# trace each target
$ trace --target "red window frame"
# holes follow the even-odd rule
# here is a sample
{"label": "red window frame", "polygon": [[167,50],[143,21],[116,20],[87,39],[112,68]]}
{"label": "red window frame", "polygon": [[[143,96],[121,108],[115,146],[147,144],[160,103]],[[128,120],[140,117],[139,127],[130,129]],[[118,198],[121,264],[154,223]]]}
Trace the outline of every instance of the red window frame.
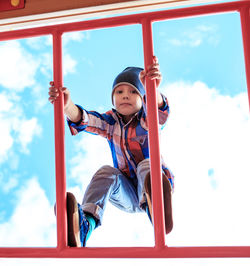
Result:
{"label": "red window frame", "polygon": [[[159,141],[157,104],[156,90],[154,82],[147,80],[146,87],[151,86],[151,90],[146,89],[148,114],[149,132],[150,162],[152,178],[152,193],[155,239],[155,247],[116,247],[104,248],[100,247],[90,248],[72,248],[67,246],[66,194],[65,144],[64,135],[64,129],[63,98],[61,94],[54,106],[55,160],[56,176],[57,225],[57,247],[53,248],[0,248],[0,257],[21,258],[114,258],[189,258],[250,257],[250,246],[233,246],[181,247],[169,247],[165,245],[165,239],[162,192],[161,173]],[[0,41],[4,41],[46,35],[53,35],[53,71],[55,86],[63,86],[62,63],[62,34],[67,32],[89,30],[112,27],[140,24],[142,27],[144,54],[144,66],[152,64],[153,52],[152,23],[157,21],[212,14],[231,12],[240,12],[246,73],[249,103],[250,105],[250,1],[243,0],[241,1],[207,5],[138,14],[79,22],[33,28],[0,33]]]}

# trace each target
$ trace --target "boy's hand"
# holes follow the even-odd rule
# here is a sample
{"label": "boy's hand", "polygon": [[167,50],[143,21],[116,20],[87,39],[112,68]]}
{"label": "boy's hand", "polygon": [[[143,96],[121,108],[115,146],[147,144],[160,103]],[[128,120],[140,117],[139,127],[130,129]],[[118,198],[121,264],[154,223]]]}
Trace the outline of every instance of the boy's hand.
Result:
{"label": "boy's hand", "polygon": [[82,113],[79,109],[72,101],[70,95],[70,91],[65,87],[56,88],[53,81],[51,81],[50,84],[51,87],[49,87],[49,96],[48,100],[53,104],[57,99],[59,96],[60,90],[63,94],[64,98],[64,112],[69,119],[73,122],[78,122],[83,118],[84,120],[84,117]]}
{"label": "boy's hand", "polygon": [[69,90],[65,87],[57,88],[54,86],[54,82],[52,80],[50,83],[51,87],[49,87],[49,97],[48,99],[53,105],[54,103],[59,96],[59,91],[61,91],[63,93],[64,97],[64,108],[66,108],[66,107],[69,102],[70,98],[70,94]]}
{"label": "boy's hand", "polygon": [[[156,88],[158,88],[162,79],[162,74],[161,76],[160,68],[158,63],[158,59],[155,55],[153,58],[153,64],[148,67],[147,69],[140,72],[140,79],[144,87],[145,87],[145,80],[147,76],[150,80],[155,80],[156,82]],[[164,102],[162,97],[158,90],[157,91],[157,96],[158,108],[161,108],[164,104]]]}
{"label": "boy's hand", "polygon": [[156,87],[158,88],[160,83],[162,79],[162,74],[161,76],[160,68],[158,63],[158,59],[155,55],[153,58],[153,64],[149,66],[148,67],[147,69],[140,72],[140,79],[143,85],[145,86],[145,82],[146,76],[151,80],[156,80]]}

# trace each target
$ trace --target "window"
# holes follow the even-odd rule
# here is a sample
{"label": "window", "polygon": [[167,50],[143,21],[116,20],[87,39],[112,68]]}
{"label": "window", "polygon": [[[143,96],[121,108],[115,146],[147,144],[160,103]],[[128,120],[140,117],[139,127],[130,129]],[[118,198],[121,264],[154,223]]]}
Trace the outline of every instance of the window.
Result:
{"label": "window", "polygon": [[[206,174],[209,178],[204,182],[200,180],[194,180],[194,183],[198,183],[202,187],[207,185],[209,189],[209,197],[213,197],[211,201],[212,205],[207,202],[202,192],[206,190],[196,191],[194,186],[190,188],[193,198],[185,200],[183,204],[187,204],[185,210],[187,219],[192,217],[192,213],[198,211],[202,213],[200,221],[195,221],[199,225],[203,222],[206,214],[202,208],[201,203],[207,204],[206,207],[212,215],[219,215],[224,212],[228,218],[231,217],[230,207],[238,208],[236,202],[230,201],[234,206],[228,206],[228,209],[224,209],[225,205],[222,206],[221,213],[218,207],[215,212],[212,206],[217,207],[218,199],[220,195],[215,193],[214,189],[218,184],[217,176],[225,176],[229,171],[226,166],[233,163],[233,158],[238,159],[235,153],[230,157],[230,152],[234,147],[234,151],[239,151],[238,146],[245,146],[240,140],[232,145],[232,140],[226,138],[221,132],[226,129],[231,130],[230,121],[226,120],[217,126],[221,128],[219,133],[221,147],[213,147],[218,148],[214,154],[215,158],[212,158],[213,150],[210,146],[215,144],[199,137],[206,132],[207,123],[199,120],[205,117],[208,120],[217,115],[213,110],[217,110],[221,102],[228,99],[229,105],[225,105],[228,111],[232,105],[234,109],[233,115],[237,115],[241,110],[247,107],[246,98],[246,91],[236,88],[232,95],[227,97],[227,86],[224,87],[225,90],[221,96],[214,88],[218,85],[213,83],[212,75],[216,75],[230,73],[228,69],[222,70],[219,64],[220,60],[214,65],[214,69],[207,69],[212,60],[216,60],[206,56],[206,60],[189,62],[185,61],[185,53],[190,53],[191,51],[187,49],[181,49],[179,53],[175,55],[169,52],[171,45],[180,46],[198,46],[205,34],[210,31],[215,29],[208,23],[202,23],[198,26],[195,20],[197,18],[187,19],[187,25],[197,25],[197,29],[196,36],[184,32],[175,24],[177,33],[179,29],[179,36],[173,38],[169,37],[162,42],[154,44],[156,53],[166,44],[166,52],[173,63],[174,67],[182,68],[181,77],[192,77],[195,73],[195,69],[205,68],[200,72],[199,77],[200,82],[187,84],[173,84],[170,86],[166,85],[174,101],[182,101],[186,104],[186,108],[189,112],[188,114],[184,111],[180,109],[175,115],[195,116],[197,120],[186,120],[187,128],[194,121],[201,122],[202,127],[197,128],[196,136],[187,136],[183,139],[178,135],[180,147],[172,147],[173,150],[177,150],[172,159],[170,155],[166,155],[169,161],[184,155],[189,159],[191,158],[187,150],[182,154],[181,146],[182,142],[187,142],[191,139],[197,141],[196,152],[196,157],[192,158],[199,158],[199,153],[205,151],[201,148],[205,143],[205,148],[210,151],[205,160],[197,161],[193,161],[193,167],[187,164],[189,172],[195,169],[195,178]],[[83,36],[89,30],[97,30],[108,27],[122,27],[121,31],[131,28],[136,32],[141,24],[142,26],[144,53],[146,64],[150,62],[153,52],[151,33],[151,23],[153,22],[153,34],[166,34],[166,31],[161,31],[161,27],[167,27],[167,33],[172,34],[168,31],[172,26],[172,19],[177,19],[191,16],[210,15],[216,12],[240,12],[240,19],[238,14],[229,14],[238,26],[241,17],[243,33],[243,39],[245,55],[247,79],[246,81],[242,75],[240,81],[240,86],[246,88],[246,82],[249,88],[249,41],[247,33],[249,29],[249,5],[244,2],[237,2],[229,4],[222,4],[171,10],[131,15],[120,17],[111,18],[51,26],[47,26],[39,28],[22,30],[14,32],[0,33],[0,39],[3,41],[14,39],[42,36],[53,36],[54,76],[54,80],[57,85],[62,85],[62,49],[67,52],[67,47],[62,47],[61,36],[65,43],[71,32],[79,32],[83,31]],[[66,225],[64,208],[58,208],[58,216],[57,233],[58,243],[57,248],[37,248],[33,249],[25,248],[0,248],[0,256],[5,257],[73,257],[174,257],[245,257],[249,255],[249,243],[245,243],[239,242],[241,246],[233,246],[232,241],[229,247],[224,243],[219,247],[201,247],[210,242],[203,243],[201,239],[193,240],[192,247],[178,247],[177,243],[170,239],[175,246],[165,246],[165,241],[164,232],[162,224],[162,215],[161,208],[155,208],[155,247],[143,247],[133,248],[129,247],[107,248],[103,248],[99,247],[82,249],[67,248],[66,243]],[[62,102],[61,100],[55,104],[55,128],[56,178],[57,200],[59,206],[64,206],[65,200],[66,183],[65,152],[64,129],[64,119],[62,111]],[[194,99],[186,100],[190,96],[189,92],[202,96],[202,100],[210,98],[210,102],[206,101],[200,102],[197,96],[197,106],[188,106],[189,102],[194,102]],[[174,76],[177,71],[171,68],[162,59],[163,69],[170,73],[173,82],[176,77]],[[68,62],[64,71],[70,71],[70,67],[72,62],[70,54],[64,53],[64,62]],[[155,191],[156,201],[159,205],[160,199],[156,197],[159,190],[157,178],[153,182],[153,190]],[[227,149],[231,145],[226,162],[220,155],[220,151]],[[159,170],[159,160],[152,164],[152,169],[156,177]],[[179,99],[175,99],[175,90],[180,88],[185,95],[185,99],[182,95]],[[151,142],[153,152],[153,156],[158,156],[158,144]],[[149,106],[149,114],[156,114],[156,107],[153,101]],[[181,189],[186,193],[185,189],[190,185],[186,180],[181,180],[186,183],[180,184]],[[243,53],[239,52],[238,57],[234,55],[233,60],[243,61]],[[227,191],[233,191],[233,184],[234,180],[231,175],[229,186]],[[221,169],[216,163],[225,163],[224,173],[220,173]],[[140,51],[137,57],[135,62],[142,62],[142,52]],[[169,131],[168,140],[176,136],[177,133]],[[70,76],[64,78],[75,87],[76,86]],[[216,45],[216,38],[207,40],[211,45]],[[191,204],[198,206],[191,211],[191,216],[188,210]],[[106,47],[101,43],[97,48],[97,52]],[[229,60],[222,50],[221,55],[221,59]],[[246,156],[242,155],[242,163],[246,165]],[[151,130],[155,130],[154,123],[154,119],[152,119]],[[239,31],[235,29],[234,33],[237,38],[239,37]],[[203,112],[197,115],[197,110],[200,106]],[[182,246],[188,245],[187,240],[183,239]],[[238,175],[237,168],[229,167]],[[194,147],[191,142],[188,142],[190,150]],[[232,85],[231,77],[228,77],[228,84]],[[221,16],[221,19],[227,19],[228,14]],[[201,18],[207,21],[213,16]],[[243,203],[247,194],[246,192],[242,197]],[[238,97],[234,97],[240,92],[244,93]],[[216,134],[209,127],[210,134]],[[226,194],[229,200],[232,194]],[[191,134],[191,131],[186,130],[186,134]],[[191,238],[192,234],[187,235],[187,239]],[[73,92],[77,96],[77,92],[73,88]],[[85,51],[83,46],[83,61]],[[195,198],[193,193],[197,193],[197,198]],[[182,177],[186,171],[181,172]],[[234,69],[237,74],[239,69]],[[194,225],[189,220],[189,225]],[[208,44],[208,50],[212,49]],[[220,224],[222,230],[224,224]],[[224,117],[225,108],[222,113]],[[249,118],[241,117],[244,120]],[[244,149],[247,155],[248,150]],[[217,225],[214,220],[211,222]],[[234,47],[230,47],[232,52]],[[179,64],[175,64],[178,59]],[[93,82],[97,81],[93,77]],[[202,165],[205,161],[207,165]],[[177,205],[176,209],[180,210]],[[183,232],[186,230],[182,227]],[[103,34],[106,30],[102,30]],[[173,161],[173,165],[177,162]],[[223,201],[227,201],[224,197]],[[48,124],[48,121],[43,122]],[[213,233],[210,227],[211,233]],[[165,22],[161,21],[168,20]]]}

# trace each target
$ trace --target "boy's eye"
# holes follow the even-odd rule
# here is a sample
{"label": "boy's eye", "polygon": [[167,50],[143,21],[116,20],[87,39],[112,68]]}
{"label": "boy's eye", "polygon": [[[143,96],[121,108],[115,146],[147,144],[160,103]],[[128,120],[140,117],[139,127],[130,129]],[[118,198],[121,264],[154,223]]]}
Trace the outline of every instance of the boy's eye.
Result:
{"label": "boy's eye", "polygon": [[121,90],[117,90],[117,94],[121,94],[123,91]]}
{"label": "boy's eye", "polygon": [[130,92],[133,94],[137,94],[137,91],[135,89]]}

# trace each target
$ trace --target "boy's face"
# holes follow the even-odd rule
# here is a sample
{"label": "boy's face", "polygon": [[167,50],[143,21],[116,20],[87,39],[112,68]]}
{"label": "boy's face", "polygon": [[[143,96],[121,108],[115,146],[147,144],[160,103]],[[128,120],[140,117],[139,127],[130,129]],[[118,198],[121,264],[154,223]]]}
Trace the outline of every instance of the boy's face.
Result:
{"label": "boy's face", "polygon": [[131,86],[129,85],[123,84],[118,86],[115,90],[113,94],[113,101],[115,109],[122,115],[123,115],[124,119],[128,122],[132,116],[140,110],[142,106],[142,100],[140,96],[136,90]]}

